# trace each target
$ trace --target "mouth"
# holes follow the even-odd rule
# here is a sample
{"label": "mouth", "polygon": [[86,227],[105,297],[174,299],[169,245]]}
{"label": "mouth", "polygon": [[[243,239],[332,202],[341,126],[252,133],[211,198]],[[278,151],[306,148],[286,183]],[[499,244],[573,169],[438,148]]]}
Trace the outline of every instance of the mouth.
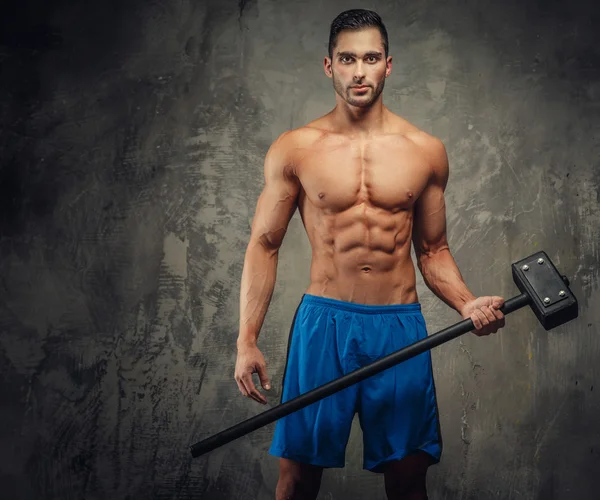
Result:
{"label": "mouth", "polygon": [[369,86],[354,86],[350,88],[353,88],[351,89],[360,90],[365,90],[369,88]]}

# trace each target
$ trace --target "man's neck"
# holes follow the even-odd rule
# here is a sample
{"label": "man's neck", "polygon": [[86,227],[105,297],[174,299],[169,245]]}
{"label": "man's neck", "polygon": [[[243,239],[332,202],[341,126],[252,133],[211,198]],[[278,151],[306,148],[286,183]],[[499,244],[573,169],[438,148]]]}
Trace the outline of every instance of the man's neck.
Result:
{"label": "man's neck", "polygon": [[368,107],[360,107],[352,106],[339,98],[335,108],[333,111],[333,120],[339,129],[347,133],[354,133],[362,135],[367,135],[379,132],[383,130],[385,117],[385,110],[381,98]]}

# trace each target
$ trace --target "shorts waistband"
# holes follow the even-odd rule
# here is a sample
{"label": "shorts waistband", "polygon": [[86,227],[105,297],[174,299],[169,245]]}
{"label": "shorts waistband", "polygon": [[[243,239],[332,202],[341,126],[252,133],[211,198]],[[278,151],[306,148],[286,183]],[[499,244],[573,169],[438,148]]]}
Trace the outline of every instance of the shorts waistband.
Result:
{"label": "shorts waistband", "polygon": [[301,303],[334,308],[351,312],[364,313],[362,314],[410,313],[421,312],[421,304],[417,303],[382,305],[371,305],[349,302],[331,298],[308,294],[304,294]]}

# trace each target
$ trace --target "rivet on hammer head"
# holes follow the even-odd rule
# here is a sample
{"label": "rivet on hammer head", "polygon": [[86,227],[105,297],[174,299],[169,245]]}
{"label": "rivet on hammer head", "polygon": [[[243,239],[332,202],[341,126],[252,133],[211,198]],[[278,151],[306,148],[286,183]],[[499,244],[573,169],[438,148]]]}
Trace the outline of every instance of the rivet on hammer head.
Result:
{"label": "rivet on hammer head", "polygon": [[546,304],[550,303],[550,298],[546,297],[545,299],[544,297],[544,303]]}
{"label": "rivet on hammer head", "polygon": [[566,295],[565,291],[561,290],[559,293],[559,295],[560,297],[564,297]]}
{"label": "rivet on hammer head", "polygon": [[537,264],[541,264],[540,265],[544,263],[544,259],[540,258],[539,258],[537,262],[539,263]]}
{"label": "rivet on hammer head", "polygon": [[523,265],[522,268],[523,271],[527,271],[529,270],[529,266],[527,265]]}

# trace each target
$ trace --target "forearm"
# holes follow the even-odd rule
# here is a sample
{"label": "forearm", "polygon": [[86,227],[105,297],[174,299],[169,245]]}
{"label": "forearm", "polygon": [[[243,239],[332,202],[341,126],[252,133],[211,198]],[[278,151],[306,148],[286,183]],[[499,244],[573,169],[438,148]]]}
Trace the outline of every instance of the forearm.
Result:
{"label": "forearm", "polygon": [[240,292],[240,317],[239,334],[237,342],[238,346],[243,345],[256,345],[274,289],[276,277],[278,257],[278,249],[270,249],[260,242],[251,242],[247,250],[242,274]]}
{"label": "forearm", "polygon": [[418,265],[426,285],[431,289],[433,293],[448,305],[460,313],[461,309],[467,302],[475,299],[475,297],[471,292],[466,285],[455,261],[447,247],[434,252],[424,253],[418,255]]}

